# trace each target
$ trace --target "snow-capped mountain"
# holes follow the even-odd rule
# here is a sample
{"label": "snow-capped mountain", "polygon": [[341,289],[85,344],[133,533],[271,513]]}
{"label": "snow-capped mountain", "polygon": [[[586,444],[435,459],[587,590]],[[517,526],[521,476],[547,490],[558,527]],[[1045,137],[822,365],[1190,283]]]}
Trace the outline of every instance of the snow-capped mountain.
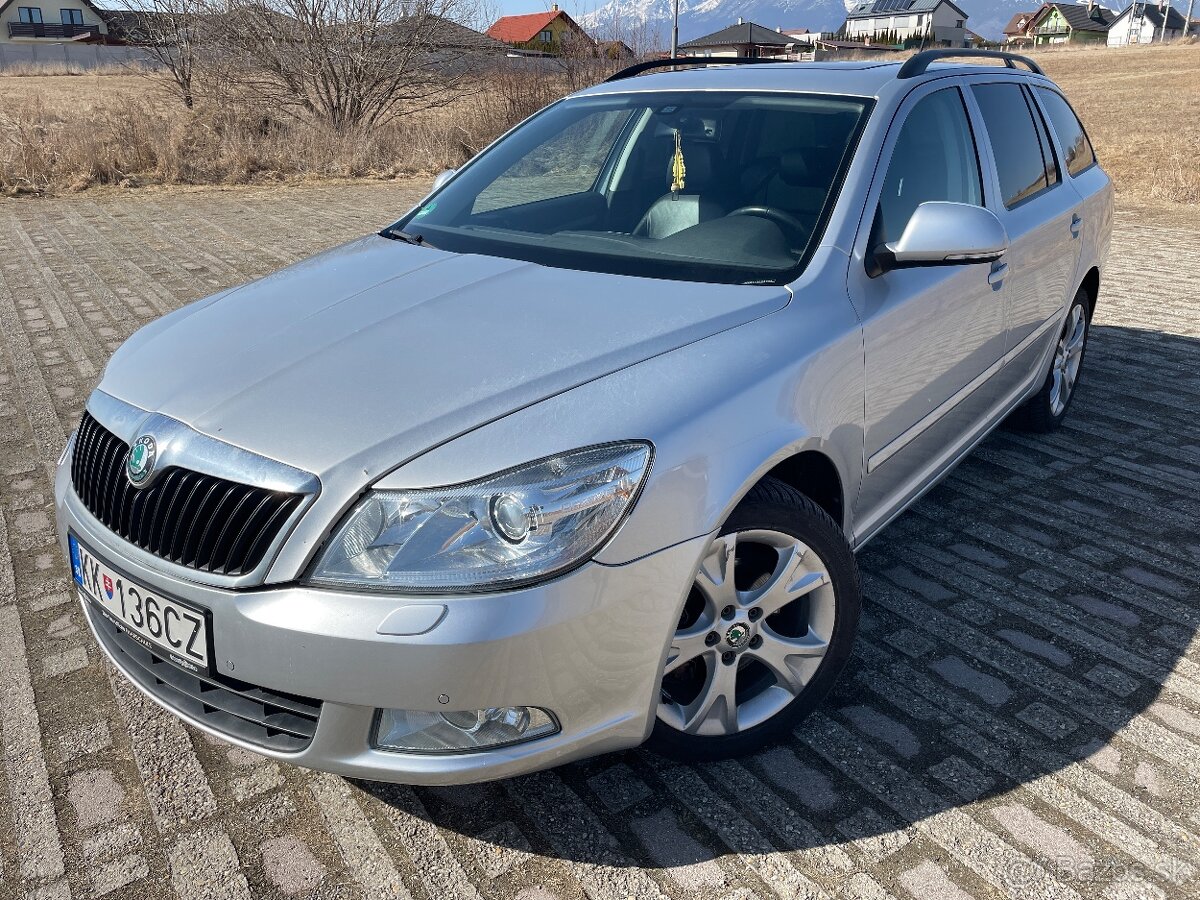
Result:
{"label": "snow-capped mountain", "polygon": [[[834,31],[841,25],[855,0],[680,0],[680,41],[687,41],[736,23],[739,17],[771,29],[790,29],[807,28],[811,31]],[[658,37],[660,46],[668,46],[672,14],[672,0],[610,0],[592,12],[578,17],[585,27],[598,32],[609,30],[617,32],[640,29]],[[1016,12],[1036,10],[1041,4],[1032,0],[954,0],[968,15],[967,28],[985,37],[998,39],[1004,27]]]}

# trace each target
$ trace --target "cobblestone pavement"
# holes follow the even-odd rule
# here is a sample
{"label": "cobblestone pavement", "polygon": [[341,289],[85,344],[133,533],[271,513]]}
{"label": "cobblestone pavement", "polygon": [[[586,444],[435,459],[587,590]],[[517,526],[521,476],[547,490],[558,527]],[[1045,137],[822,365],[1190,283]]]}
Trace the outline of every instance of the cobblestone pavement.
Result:
{"label": "cobblestone pavement", "polygon": [[243,898],[253,896],[448,898],[837,897],[951,900],[964,897],[1175,898],[1200,896],[1200,534],[1200,267],[1195,249],[1200,223],[1123,212],[1080,391],[1067,427],[1050,438],[1000,432],[862,554],[868,606],[857,656],[832,699],[784,746],[743,761],[688,768],[633,751],[502,783],[457,790],[365,785],[295,769],[206,738],[148,704],[106,665],[85,627],[53,538],[49,473],[108,355],[133,329],[186,301],[248,279],[386,222],[419,194],[419,186],[354,185],[288,189],[115,194],[0,204],[0,897]]}

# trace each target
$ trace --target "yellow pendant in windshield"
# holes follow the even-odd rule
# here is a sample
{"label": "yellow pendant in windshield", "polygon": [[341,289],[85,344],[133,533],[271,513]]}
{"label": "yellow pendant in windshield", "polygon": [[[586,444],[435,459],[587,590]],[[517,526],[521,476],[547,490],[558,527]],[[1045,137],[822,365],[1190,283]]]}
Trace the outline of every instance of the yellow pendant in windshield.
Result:
{"label": "yellow pendant in windshield", "polygon": [[671,191],[673,195],[684,189],[685,183],[686,167],[681,145],[681,135],[679,130],[675,130],[675,148],[671,171],[672,176]]}

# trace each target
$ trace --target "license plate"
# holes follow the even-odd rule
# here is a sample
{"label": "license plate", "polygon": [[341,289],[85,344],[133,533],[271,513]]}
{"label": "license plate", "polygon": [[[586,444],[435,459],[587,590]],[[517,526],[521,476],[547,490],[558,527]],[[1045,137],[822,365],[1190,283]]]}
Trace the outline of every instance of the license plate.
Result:
{"label": "license plate", "polygon": [[148,649],[191,671],[207,671],[209,667],[208,622],[204,612],[172,599],[166,598],[115,570],[94,555],[72,535],[68,535],[73,576],[82,597]]}

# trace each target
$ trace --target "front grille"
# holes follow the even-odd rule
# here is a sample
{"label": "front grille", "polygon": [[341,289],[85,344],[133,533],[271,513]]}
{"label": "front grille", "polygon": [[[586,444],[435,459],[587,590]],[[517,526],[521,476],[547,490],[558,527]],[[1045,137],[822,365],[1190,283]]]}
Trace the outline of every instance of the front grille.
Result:
{"label": "front grille", "polygon": [[254,571],[303,498],[300,494],[274,492],[178,467],[165,468],[147,488],[135,488],[124,474],[130,446],[101,425],[85,411],[77,433],[72,462],[72,480],[77,495],[92,514],[111,531],[148,552],[182,566],[223,575],[238,576]]}
{"label": "front grille", "polygon": [[144,647],[88,602],[87,614],[102,644],[125,674],[162,703],[190,719],[228,735],[268,749],[284,752],[299,752],[311,743],[321,710],[321,701],[289,694],[275,692],[222,675],[204,676],[189,672]]}

